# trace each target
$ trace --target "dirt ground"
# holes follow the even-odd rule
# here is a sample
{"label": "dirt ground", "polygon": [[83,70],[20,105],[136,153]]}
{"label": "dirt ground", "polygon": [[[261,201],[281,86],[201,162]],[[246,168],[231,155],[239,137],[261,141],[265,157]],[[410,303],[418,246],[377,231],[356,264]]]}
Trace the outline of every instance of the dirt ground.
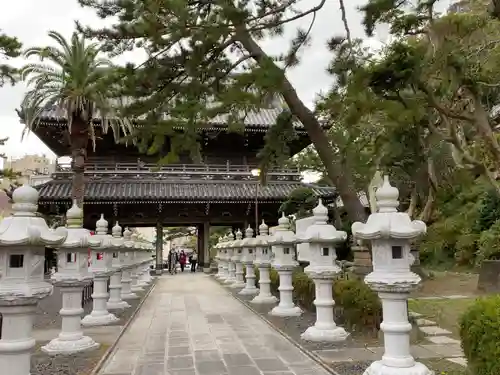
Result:
{"label": "dirt ground", "polygon": [[473,273],[459,273],[443,271],[428,271],[429,277],[422,281],[421,288],[412,294],[412,297],[445,296],[456,295],[477,296],[481,294],[477,290],[478,275]]}

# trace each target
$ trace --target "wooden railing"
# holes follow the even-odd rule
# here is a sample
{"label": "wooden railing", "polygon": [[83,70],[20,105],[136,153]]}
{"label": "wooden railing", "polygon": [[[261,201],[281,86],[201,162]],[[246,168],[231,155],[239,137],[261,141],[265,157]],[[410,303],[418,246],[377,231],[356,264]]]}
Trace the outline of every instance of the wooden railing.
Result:
{"label": "wooden railing", "polygon": [[[85,174],[114,175],[161,174],[166,175],[175,175],[179,176],[184,175],[195,177],[196,176],[225,176],[229,175],[243,177],[256,177],[255,169],[257,171],[257,166],[247,165],[221,164],[177,164],[159,165],[152,163],[144,163],[139,161],[135,163],[111,162],[87,163],[85,169]],[[300,176],[300,171],[297,167],[292,169],[274,168],[268,171],[268,176]],[[56,165],[56,175],[71,173],[69,165]]]}

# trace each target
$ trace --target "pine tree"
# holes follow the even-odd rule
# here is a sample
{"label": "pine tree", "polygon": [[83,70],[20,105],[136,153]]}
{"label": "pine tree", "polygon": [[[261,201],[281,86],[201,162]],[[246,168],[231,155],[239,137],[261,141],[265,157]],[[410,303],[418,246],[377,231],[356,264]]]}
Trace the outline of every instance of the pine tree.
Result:
{"label": "pine tree", "polygon": [[[310,43],[310,29],[298,29],[287,53],[277,56],[268,55],[257,43],[265,39],[283,35],[284,27],[294,21],[308,17],[314,22],[316,13],[320,11],[327,0],[318,0],[307,9],[299,10],[299,0],[245,0],[237,2],[230,0],[123,0],[116,2],[93,0],[79,0],[81,5],[94,8],[101,18],[117,17],[119,21],[113,27],[95,30],[78,25],[79,30],[89,37],[96,37],[103,41],[105,49],[115,55],[138,48],[144,50],[149,58],[142,64],[135,66],[130,64],[117,72],[114,78],[121,85],[111,84],[117,97],[133,98],[125,108],[126,116],[142,117],[142,131],[139,135],[141,148],[153,155],[161,150],[166,134],[171,138],[170,152],[160,162],[171,162],[181,152],[189,151],[195,157],[199,156],[198,129],[217,115],[227,116],[230,130],[239,130],[242,125],[242,114],[269,105],[273,98],[282,97],[288,106],[269,134],[266,147],[261,154],[264,167],[270,163],[283,161],[288,156],[284,147],[293,135],[292,125],[297,119],[303,124],[325,167],[329,178],[336,186],[350,218],[354,220],[365,220],[365,213],[356,193],[349,168],[337,160],[330,142],[316,116],[300,99],[295,89],[285,74],[287,69],[299,63],[298,51]],[[179,127],[185,129],[179,134],[174,131]]]}
{"label": "pine tree", "polygon": [[[20,56],[22,44],[18,40],[17,38],[8,36],[0,32],[0,57],[5,58],[3,59],[14,58]],[[17,77],[17,70],[11,66],[7,64],[0,64],[0,88],[7,82],[11,83],[12,85],[16,83]]]}

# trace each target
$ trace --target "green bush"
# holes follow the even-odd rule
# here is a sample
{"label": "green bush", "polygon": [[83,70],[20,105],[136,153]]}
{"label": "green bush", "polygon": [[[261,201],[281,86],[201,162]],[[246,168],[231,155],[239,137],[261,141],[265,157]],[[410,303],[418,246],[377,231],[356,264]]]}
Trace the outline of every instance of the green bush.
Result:
{"label": "green bush", "polygon": [[358,326],[368,328],[378,329],[382,320],[382,308],[381,303],[376,293],[371,290],[361,279],[340,279],[335,282],[333,287],[334,295],[334,299],[337,305],[343,309],[342,315],[345,321],[349,326],[354,327]]}
{"label": "green bush", "polygon": [[460,320],[460,334],[462,342],[462,348],[467,359],[469,368],[474,375],[500,375],[500,296],[493,296],[486,298],[478,299],[462,316]]}
{"label": "green bush", "polygon": [[489,229],[481,233],[479,240],[478,252],[477,257],[477,262],[479,263],[484,260],[496,260],[500,259],[500,220],[497,220]]}
{"label": "green bush", "polygon": [[304,272],[296,271],[293,275],[294,298],[299,305],[306,309],[314,311],[315,307],[313,303],[315,298],[315,287],[314,283]]}

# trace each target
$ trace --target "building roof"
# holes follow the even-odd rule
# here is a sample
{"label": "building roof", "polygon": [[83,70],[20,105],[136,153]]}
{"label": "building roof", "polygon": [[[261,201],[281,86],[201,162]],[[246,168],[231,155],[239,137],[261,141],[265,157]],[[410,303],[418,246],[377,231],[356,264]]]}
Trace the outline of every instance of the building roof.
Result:
{"label": "building roof", "polygon": [[[96,181],[88,181],[85,186],[85,201],[89,203],[94,202],[118,202],[122,203],[133,202],[212,202],[216,203],[231,202],[254,202],[256,194],[256,183],[239,181],[231,182],[185,182],[163,181],[119,181],[114,182]],[[266,201],[283,201],[294,190],[301,187],[310,187],[317,196],[327,199],[336,197],[335,189],[331,187],[321,187],[305,184],[299,182],[287,183],[274,182],[263,186],[259,185],[257,193],[259,200]],[[40,203],[59,201],[71,199],[71,180],[54,180],[35,187],[39,190],[40,198]]]}

